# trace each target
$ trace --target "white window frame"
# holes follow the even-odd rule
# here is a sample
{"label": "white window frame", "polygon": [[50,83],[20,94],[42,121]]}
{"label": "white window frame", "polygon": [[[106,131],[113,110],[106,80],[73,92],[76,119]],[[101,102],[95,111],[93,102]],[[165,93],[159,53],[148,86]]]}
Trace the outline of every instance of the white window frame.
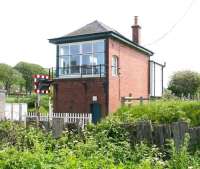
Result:
{"label": "white window frame", "polygon": [[[99,42],[97,41],[101,41],[104,42],[105,45],[105,40],[106,39],[100,39],[98,40],[94,40],[88,41],[78,42],[68,43],[60,44],[59,47],[59,68],[63,66],[60,65],[60,59],[61,57],[65,57],[69,56],[69,66],[71,66],[71,59],[70,46],[73,45],[79,45],[80,49],[80,53],[78,55],[80,56],[79,60],[80,58],[80,64],[76,66],[80,66],[80,71],[79,75],[81,72],[81,66],[83,65],[82,62],[83,58],[82,58],[84,55],[82,49],[82,44],[87,43],[91,43],[92,45],[92,49],[91,53],[87,53],[90,54],[91,54],[94,60],[94,58],[95,53],[104,53],[104,56],[103,61],[105,65],[105,50],[106,50],[104,47],[104,51],[100,52],[95,52],[94,54],[94,43]],[[69,51],[67,55],[60,55],[61,46],[62,47],[64,46],[69,46]],[[94,64],[94,61],[93,61],[91,65],[92,67],[92,75],[93,73],[93,69],[96,64]],[[68,75],[70,76],[74,74],[71,73],[71,69],[69,69],[69,73]]]}
{"label": "white window frame", "polygon": [[112,58],[112,76],[118,76],[118,68],[119,60],[117,56],[115,55],[113,55]]}

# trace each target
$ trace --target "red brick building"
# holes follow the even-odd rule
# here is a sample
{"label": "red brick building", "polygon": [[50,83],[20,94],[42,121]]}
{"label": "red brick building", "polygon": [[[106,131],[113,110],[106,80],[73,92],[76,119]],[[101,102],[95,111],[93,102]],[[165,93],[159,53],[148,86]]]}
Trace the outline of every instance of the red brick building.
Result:
{"label": "red brick building", "polygon": [[121,105],[122,98],[131,95],[135,98],[143,97],[147,99],[150,95],[150,57],[154,53],[140,45],[140,27],[137,23],[137,16],[135,19],[135,23],[132,27],[132,40],[128,39],[115,30],[98,21],[95,21],[77,30],[62,37],[51,39],[49,39],[50,43],[56,44],[57,48],[56,65],[56,77],[54,80],[54,112],[89,112],[98,111],[101,117],[106,116],[110,112],[116,111]]}

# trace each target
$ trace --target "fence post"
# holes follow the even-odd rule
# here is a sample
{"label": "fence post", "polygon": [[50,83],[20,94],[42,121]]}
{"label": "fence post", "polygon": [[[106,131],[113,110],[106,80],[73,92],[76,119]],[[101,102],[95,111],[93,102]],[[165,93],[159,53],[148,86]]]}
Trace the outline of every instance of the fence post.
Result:
{"label": "fence post", "polygon": [[137,123],[136,126],[136,135],[137,141],[147,141],[148,143],[152,143],[152,126],[150,121],[141,121]]}
{"label": "fence post", "polygon": [[58,117],[60,118],[57,118],[53,117],[52,122],[53,137],[55,138],[59,138],[62,134],[64,127],[64,118]]}
{"label": "fence post", "polygon": [[11,103],[11,121],[13,121],[13,111],[14,107],[13,109],[13,103]]}
{"label": "fence post", "polygon": [[141,95],[140,100],[140,105],[143,105],[143,97]]}
{"label": "fence post", "polygon": [[185,133],[188,132],[188,123],[184,122],[173,122],[171,126],[172,130],[172,133],[175,145],[177,149],[178,150],[183,142],[184,141]]}

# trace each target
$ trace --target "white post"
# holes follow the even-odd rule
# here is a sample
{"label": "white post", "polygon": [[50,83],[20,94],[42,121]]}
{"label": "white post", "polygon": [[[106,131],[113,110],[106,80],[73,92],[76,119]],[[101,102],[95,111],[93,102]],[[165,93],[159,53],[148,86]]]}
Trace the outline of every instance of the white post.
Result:
{"label": "white post", "polygon": [[39,127],[40,114],[39,110],[40,106],[40,94],[37,94],[37,101],[36,105],[37,113],[37,127]]}
{"label": "white post", "polygon": [[6,96],[5,95],[6,91],[4,90],[0,90],[0,119],[4,119],[5,117],[5,102]]}
{"label": "white post", "polygon": [[23,104],[19,103],[19,120],[21,123],[22,119],[22,105]]}

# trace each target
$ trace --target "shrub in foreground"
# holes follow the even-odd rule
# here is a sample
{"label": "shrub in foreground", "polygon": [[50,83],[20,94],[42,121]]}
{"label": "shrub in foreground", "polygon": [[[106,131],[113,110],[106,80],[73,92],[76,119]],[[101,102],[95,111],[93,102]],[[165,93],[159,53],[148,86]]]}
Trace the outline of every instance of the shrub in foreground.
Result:
{"label": "shrub in foreground", "polygon": [[140,105],[135,105],[131,107],[129,107],[125,106],[121,108],[114,114],[113,118],[117,119],[120,121],[131,121],[133,122],[139,120],[151,120],[152,122],[159,123],[170,123],[182,120],[189,122],[192,126],[195,126],[200,125],[200,102],[196,101],[184,101],[178,100],[164,101],[160,100],[162,101],[155,101],[148,104]]}

